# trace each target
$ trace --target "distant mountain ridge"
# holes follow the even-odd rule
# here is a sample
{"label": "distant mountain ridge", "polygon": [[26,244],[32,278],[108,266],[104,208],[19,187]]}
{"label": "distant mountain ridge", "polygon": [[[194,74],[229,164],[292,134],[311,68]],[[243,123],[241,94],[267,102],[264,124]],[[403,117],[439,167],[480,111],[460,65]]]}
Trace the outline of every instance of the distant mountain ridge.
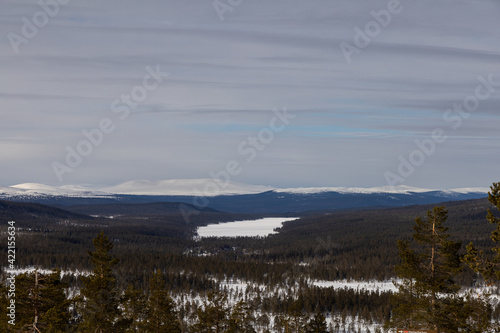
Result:
{"label": "distant mountain ridge", "polygon": [[98,189],[80,186],[51,186],[33,183],[29,183],[0,188],[0,199],[15,201],[39,203],[61,207],[79,205],[178,202],[200,207],[200,210],[207,208],[225,212],[269,214],[302,212],[324,210],[355,209],[373,207],[396,207],[420,204],[426,204],[482,198],[487,196],[488,188],[467,188],[447,190],[424,189],[407,186],[368,188],[325,187],[276,189],[269,187],[232,183],[228,184],[210,179],[182,180],[152,181],[142,180],[127,182],[116,186]]}
{"label": "distant mountain ridge", "polygon": [[440,190],[421,188],[403,185],[397,186],[373,187],[372,188],[350,187],[322,187],[300,188],[277,189],[273,190],[278,193],[284,193],[309,194],[327,192],[334,192],[347,194],[351,193],[366,194],[382,193],[403,194],[419,193],[434,192],[455,193],[465,194],[470,193],[487,193],[490,189],[483,187],[461,188],[446,190]]}
{"label": "distant mountain ridge", "polygon": [[5,198],[10,196],[31,195],[35,196],[40,195],[74,196],[81,197],[97,197],[110,196],[118,194],[125,195],[152,195],[181,196],[197,196],[210,197],[222,195],[236,195],[257,194],[272,191],[280,193],[309,194],[331,192],[347,194],[352,193],[364,194],[383,193],[403,194],[416,193],[423,193],[437,191],[452,193],[487,193],[490,188],[484,187],[463,188],[444,190],[420,188],[403,185],[366,188],[356,187],[310,187],[288,188],[276,188],[268,186],[252,185],[234,182],[225,182],[214,179],[176,179],[159,181],[141,180],[134,180],[113,186],[101,188],[69,185],[53,186],[36,183],[26,183],[9,186],[0,186],[0,197]]}

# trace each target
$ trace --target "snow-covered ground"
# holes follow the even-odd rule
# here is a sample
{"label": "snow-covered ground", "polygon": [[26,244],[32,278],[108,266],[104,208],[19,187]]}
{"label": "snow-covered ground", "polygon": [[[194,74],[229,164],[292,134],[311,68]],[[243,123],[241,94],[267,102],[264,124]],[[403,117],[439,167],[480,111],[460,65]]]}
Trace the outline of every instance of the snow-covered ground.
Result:
{"label": "snow-covered ground", "polygon": [[239,221],[215,224],[210,225],[198,228],[197,232],[200,237],[227,237],[250,236],[266,236],[275,233],[274,229],[282,226],[282,223],[289,221],[297,220],[299,218],[293,218],[274,217],[270,218],[265,218],[254,220]]}
{"label": "snow-covered ground", "polygon": [[[17,268],[13,269],[3,268],[3,271],[9,275],[9,276],[23,274],[29,272],[33,272],[35,271],[35,267],[27,267],[23,268]],[[61,278],[62,277],[66,275],[77,277],[82,275],[86,276],[90,275],[90,271],[70,270],[61,270],[60,275],[61,273]],[[52,273],[51,269],[38,268],[38,272],[45,275],[48,275]]]}
{"label": "snow-covered ground", "polygon": [[[232,306],[242,299],[251,300],[257,297],[278,296],[283,299],[289,296],[296,296],[299,288],[298,284],[291,286],[269,286],[236,279],[227,278],[222,280],[213,279],[228,296],[228,304]],[[324,288],[331,287],[338,289],[347,289],[385,292],[384,291],[397,291],[392,281],[365,281],[343,280],[330,281],[312,280],[307,280],[308,284]],[[333,315],[330,313],[325,313],[326,321],[329,327],[333,328],[337,327],[340,332],[375,332],[377,328],[382,333],[382,324],[373,322],[368,322],[356,317],[348,317],[344,318],[338,313]],[[174,293],[172,296],[178,305],[185,304],[189,301],[193,307],[202,307],[206,298],[206,294],[190,293]],[[479,287],[473,289],[473,293],[488,293],[492,294],[490,299],[493,305],[499,305],[499,299],[498,290],[494,288]],[[271,332],[276,332],[273,328],[277,313],[267,313],[269,322],[268,326]],[[20,274],[29,271],[34,271],[33,267],[12,270],[4,270],[9,273]],[[72,274],[77,275],[88,275],[89,271],[62,271],[60,275]],[[67,290],[68,297],[78,294],[78,289],[73,288]],[[52,272],[47,269],[38,269],[42,274],[49,274]],[[256,324],[256,330],[260,333],[264,332],[264,328]],[[259,310],[254,313],[256,319],[264,314]],[[187,319],[192,322],[195,318]]]}
{"label": "snow-covered ground", "polygon": [[314,280],[309,282],[312,285],[324,288],[331,287],[337,289],[341,289],[345,288],[357,290],[376,291],[384,292],[389,291],[396,292],[397,290],[396,286],[394,285],[392,281],[356,281],[352,280],[350,281],[344,280],[328,281]]}

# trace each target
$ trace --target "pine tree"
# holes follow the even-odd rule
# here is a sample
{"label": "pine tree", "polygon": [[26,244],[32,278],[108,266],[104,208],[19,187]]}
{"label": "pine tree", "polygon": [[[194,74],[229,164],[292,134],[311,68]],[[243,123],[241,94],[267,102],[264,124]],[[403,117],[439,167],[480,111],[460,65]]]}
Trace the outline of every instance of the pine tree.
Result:
{"label": "pine tree", "polygon": [[268,315],[269,314],[264,313],[258,317],[257,320],[258,323],[261,328],[261,329],[266,330],[270,329],[269,328],[270,323],[270,319]]}
{"label": "pine tree", "polygon": [[142,326],[143,332],[160,333],[180,333],[181,329],[175,308],[174,302],[165,288],[165,281],[160,270],[157,270],[150,279],[150,292],[147,304],[146,318]]}
{"label": "pine tree", "polygon": [[[463,259],[475,272],[481,274],[487,285],[493,285],[496,281],[500,281],[500,218],[496,217],[492,211],[488,209],[486,219],[492,224],[496,224],[496,228],[491,234],[491,239],[494,243],[491,249],[494,255],[491,259],[486,258],[484,251],[479,251],[472,242],[467,247],[467,253]],[[471,295],[468,296],[469,302],[473,304],[473,320],[471,320],[471,332],[485,332],[494,325],[498,327],[497,331],[500,331],[500,325],[497,320],[494,324],[490,321],[492,310],[489,304],[489,295],[481,294],[478,293],[475,297]],[[490,187],[491,191],[488,194],[488,200],[495,206],[497,210],[500,210],[500,183],[495,183]]]}
{"label": "pine tree", "polygon": [[[491,249],[494,253],[494,257],[491,259],[486,259],[483,251],[478,251],[475,247],[472,242],[467,247],[467,254],[464,258],[464,261],[475,271],[481,274],[488,284],[492,284],[495,280],[500,281],[500,218],[496,217],[492,211],[488,208],[487,220],[492,224],[496,224],[496,229],[492,232],[491,239],[495,244]],[[488,194],[488,200],[500,211],[500,182],[493,184],[490,188],[491,190]]]}
{"label": "pine tree", "polygon": [[298,299],[293,301],[291,305],[288,310],[288,321],[287,321],[290,327],[290,332],[293,332],[298,333],[303,331],[304,323],[304,318],[302,310],[303,304],[302,300],[300,298]]}
{"label": "pine tree", "polygon": [[290,333],[291,332],[290,328],[290,324],[288,318],[282,315],[276,315],[274,319],[274,323],[273,328],[276,332],[282,333],[282,332],[286,333]]}
{"label": "pine tree", "polygon": [[66,332],[69,326],[70,316],[68,309],[69,304],[67,300],[64,290],[67,286],[60,281],[60,270],[53,270],[51,274],[47,275],[41,274],[36,270],[21,274],[16,277],[16,331],[20,326],[23,331],[33,332],[42,331],[48,331],[56,333]]}
{"label": "pine tree", "polygon": [[101,333],[125,331],[127,325],[126,321],[121,319],[121,312],[119,308],[119,303],[116,286],[116,278],[112,271],[113,267],[120,261],[109,253],[113,247],[112,243],[102,230],[94,240],[93,238],[94,251],[88,251],[89,256],[94,268],[91,275],[87,277],[82,276],[83,287],[81,291],[80,306],[80,310],[82,318],[79,329],[83,332]]}
{"label": "pine tree", "polygon": [[[464,331],[470,333],[480,333],[491,332],[492,324],[491,320],[492,312],[492,307],[489,301],[489,297],[483,294],[478,294],[471,291],[468,291],[465,298],[461,301],[461,306],[466,308],[466,312],[470,314],[466,321],[464,327]],[[463,309],[459,307],[458,311],[463,313]]]}
{"label": "pine tree", "polygon": [[306,327],[306,333],[328,333],[327,326],[324,315],[320,312],[317,312],[315,316],[311,318]]}
{"label": "pine tree", "polygon": [[209,292],[207,301],[205,301],[203,309],[198,309],[197,315],[198,319],[197,323],[193,327],[193,331],[200,333],[222,333],[227,329],[229,309],[226,304],[227,302],[227,294],[219,292]]}
{"label": "pine tree", "polygon": [[391,302],[394,306],[392,319],[393,325],[406,328],[416,328],[416,325],[424,321],[424,315],[425,311],[422,310],[422,304],[419,304],[421,299],[421,291],[415,287],[416,279],[421,279],[419,267],[420,265],[420,259],[416,253],[410,248],[410,242],[399,240],[397,245],[399,250],[399,255],[402,262],[394,269],[402,282],[394,282],[398,289],[398,293],[391,296]]}
{"label": "pine tree", "polygon": [[228,326],[227,333],[254,333],[256,332],[253,326],[255,319],[252,314],[249,306],[241,299],[234,307],[228,320]]}
{"label": "pine tree", "polygon": [[130,284],[125,291],[122,297],[121,303],[123,308],[123,317],[128,319],[130,321],[130,325],[126,331],[127,333],[136,332],[140,332],[140,327],[146,318],[146,314],[147,308],[146,298],[142,290],[137,290]]}
{"label": "pine tree", "polygon": [[61,282],[61,274],[59,269],[54,269],[51,274],[45,276],[41,281],[42,287],[40,296],[45,300],[43,304],[47,312],[40,314],[40,320],[42,331],[57,333],[67,332],[69,327],[70,315],[68,310],[69,302],[64,291],[67,286],[66,284]]}
{"label": "pine tree", "polygon": [[464,301],[456,295],[461,287],[455,282],[454,277],[461,271],[459,251],[461,243],[449,240],[448,228],[443,225],[447,219],[447,211],[442,207],[435,207],[432,211],[428,211],[426,220],[417,217],[415,222],[413,238],[416,244],[416,249],[411,249],[408,242],[398,242],[400,252],[401,262],[397,269],[398,276],[404,281],[398,286],[399,291],[393,299],[395,308],[393,317],[390,324],[394,327],[403,324],[412,326],[407,328],[423,328],[434,329],[440,332],[458,332],[470,314],[465,307],[457,314],[457,303]]}
{"label": "pine tree", "polygon": [[6,282],[5,280],[0,283],[0,313],[2,320],[0,320],[0,333],[11,333],[15,332],[16,325],[10,325],[8,321],[13,320],[19,320],[16,317],[12,318],[7,316],[10,311],[8,307],[10,304],[10,299],[8,296],[8,289],[5,284]]}

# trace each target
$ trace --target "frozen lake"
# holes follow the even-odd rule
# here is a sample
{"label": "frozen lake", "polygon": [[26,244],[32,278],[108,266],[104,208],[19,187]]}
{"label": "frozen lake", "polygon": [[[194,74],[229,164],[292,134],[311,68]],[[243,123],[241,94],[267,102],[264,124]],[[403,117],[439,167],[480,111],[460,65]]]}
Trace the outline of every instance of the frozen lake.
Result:
{"label": "frozen lake", "polygon": [[281,227],[283,222],[296,220],[299,218],[293,218],[273,217],[271,218],[264,218],[256,220],[252,220],[229,222],[210,225],[198,228],[197,232],[200,237],[227,237],[250,236],[266,236],[275,233],[272,229]]}

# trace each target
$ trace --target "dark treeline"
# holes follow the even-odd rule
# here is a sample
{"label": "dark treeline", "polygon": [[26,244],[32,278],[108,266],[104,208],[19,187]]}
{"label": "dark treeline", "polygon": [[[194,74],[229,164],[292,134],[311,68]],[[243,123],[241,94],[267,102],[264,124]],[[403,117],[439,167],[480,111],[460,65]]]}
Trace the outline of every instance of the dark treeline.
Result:
{"label": "dark treeline", "polygon": [[[94,250],[87,253],[93,266],[92,272],[79,277],[80,284],[77,289],[57,268],[50,273],[42,273],[36,270],[20,274],[15,277],[15,298],[8,297],[12,282],[9,276],[0,288],[0,305],[2,317],[11,319],[0,321],[0,332],[163,332],[223,332],[227,333],[248,332],[327,332],[327,325],[323,313],[328,313],[337,317],[337,327],[347,327],[347,318],[370,322],[381,322],[390,316],[389,293],[371,292],[363,290],[325,288],[302,286],[291,287],[287,290],[262,290],[259,285],[250,286],[243,291],[231,291],[211,283],[196,285],[196,279],[180,275],[174,277],[157,270],[148,275],[148,282],[142,290],[131,283],[124,289],[118,286],[114,268],[120,260],[112,255],[113,244],[102,231],[93,241]],[[15,311],[9,311],[10,299],[15,299]],[[200,295],[205,301],[199,302],[194,295]]]}
{"label": "dark treeline", "polygon": [[[198,276],[209,274],[220,279],[229,276],[259,283],[276,284],[282,282],[284,274],[293,274],[324,280],[344,279],[389,280],[395,277],[394,268],[399,261],[397,249],[394,245],[398,239],[411,239],[411,227],[416,216],[422,216],[432,206],[415,206],[403,208],[324,213],[318,216],[306,216],[297,221],[285,223],[279,233],[263,238],[210,238],[196,241],[194,237],[197,225],[250,218],[245,216],[215,212],[204,212],[190,217],[190,223],[186,223],[180,213],[157,216],[116,216],[112,218],[90,218],[79,215],[60,216],[61,211],[54,209],[57,214],[47,214],[37,211],[32,212],[14,213],[10,210],[0,210],[1,217],[4,221],[15,220],[18,229],[17,244],[17,266],[22,267],[36,266],[45,268],[78,269],[89,269],[90,263],[86,253],[93,237],[101,230],[105,230],[115,245],[114,251],[121,260],[117,269],[121,276],[141,276],[143,271],[150,271],[152,267],[162,267],[173,273],[186,270]],[[462,240],[465,245],[471,240],[481,249],[487,248],[492,227],[484,222],[486,211],[492,205],[485,199],[447,203],[452,237]],[[461,283],[472,285],[475,280],[472,270],[465,270],[460,277]],[[6,238],[0,240],[2,247],[6,244]],[[126,284],[126,280],[120,278],[119,282]],[[21,207],[32,204],[16,204]],[[0,230],[6,229],[5,223]]]}

